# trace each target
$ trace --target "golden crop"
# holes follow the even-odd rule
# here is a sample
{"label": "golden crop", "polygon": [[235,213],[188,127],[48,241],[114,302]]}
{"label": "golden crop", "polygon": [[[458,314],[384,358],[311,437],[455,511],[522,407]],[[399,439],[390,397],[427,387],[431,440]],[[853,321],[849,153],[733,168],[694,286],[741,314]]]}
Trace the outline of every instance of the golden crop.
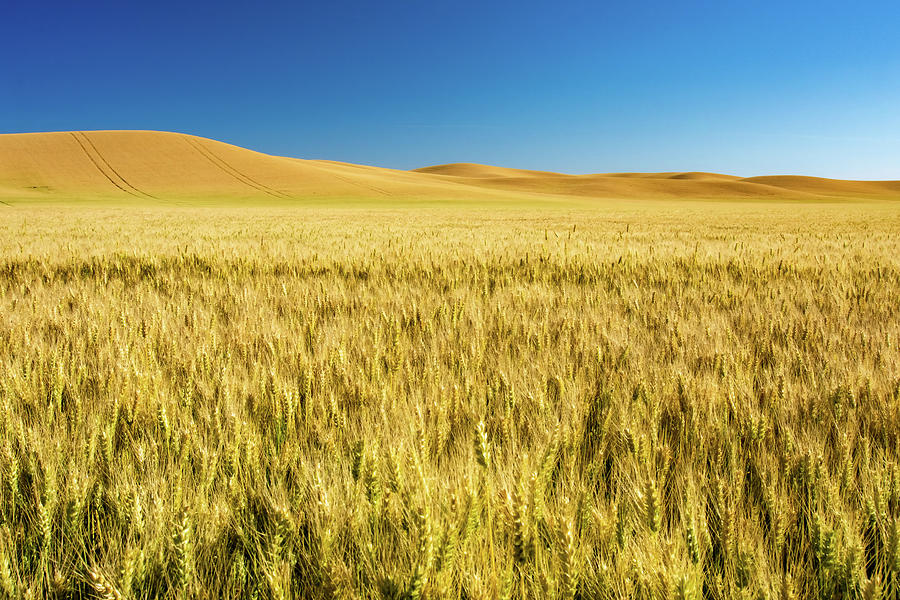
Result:
{"label": "golden crop", "polygon": [[602,205],[593,211],[441,209],[10,209],[0,214],[0,590],[5,597],[195,598],[776,598],[897,597],[900,587],[900,210],[892,205],[677,204]]}

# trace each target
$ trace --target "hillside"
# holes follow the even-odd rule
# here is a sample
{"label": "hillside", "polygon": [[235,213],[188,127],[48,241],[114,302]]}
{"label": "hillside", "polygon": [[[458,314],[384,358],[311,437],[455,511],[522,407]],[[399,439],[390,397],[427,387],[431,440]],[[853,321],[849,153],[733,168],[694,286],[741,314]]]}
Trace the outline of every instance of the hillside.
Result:
{"label": "hillside", "polygon": [[778,199],[805,200],[849,198],[868,199],[900,199],[900,181],[858,181],[796,176],[767,176],[743,178],[731,175],[700,172],[620,173],[576,175],[504,168],[468,163],[454,163],[421,168],[417,172],[441,177],[448,181],[495,189],[514,190],[533,193],[603,198],[663,199],[667,198],[702,199]]}
{"label": "hillside", "polygon": [[185,134],[148,131],[95,131],[0,135],[0,199],[7,203],[71,199],[161,202],[176,200],[258,200],[281,202],[320,198],[325,199],[502,200],[531,202],[552,199],[614,198],[619,199],[786,199],[791,200],[900,198],[900,182],[847,181],[793,176],[780,176],[744,178],[710,173],[624,173],[577,175],[513,169],[466,163],[434,166],[405,171],[321,160],[307,160],[267,155],[221,142]]}
{"label": "hillside", "polygon": [[439,197],[446,192],[447,184],[407,172],[322,161],[302,160],[267,155],[209,139],[184,134],[144,131],[99,131],[0,135],[0,197],[28,199],[77,198],[81,197],[156,200],[202,198],[255,198],[273,200],[318,197],[378,198],[392,196]]}

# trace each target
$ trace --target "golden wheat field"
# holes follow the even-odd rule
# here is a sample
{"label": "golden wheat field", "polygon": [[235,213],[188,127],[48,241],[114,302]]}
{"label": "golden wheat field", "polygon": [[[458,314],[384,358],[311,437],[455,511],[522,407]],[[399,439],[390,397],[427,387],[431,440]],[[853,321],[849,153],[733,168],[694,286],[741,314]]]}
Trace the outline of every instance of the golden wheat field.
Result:
{"label": "golden wheat field", "polygon": [[0,207],[0,591],[8,598],[556,598],[897,598],[900,585],[900,204],[800,204],[673,201],[599,204],[591,208],[330,208]]}

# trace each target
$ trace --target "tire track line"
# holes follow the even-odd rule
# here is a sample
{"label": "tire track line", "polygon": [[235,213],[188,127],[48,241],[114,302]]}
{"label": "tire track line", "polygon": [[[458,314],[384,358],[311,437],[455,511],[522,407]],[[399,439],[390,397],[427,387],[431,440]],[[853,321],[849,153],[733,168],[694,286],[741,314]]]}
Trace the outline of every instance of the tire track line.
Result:
{"label": "tire track line", "polygon": [[383,189],[370,184],[362,183],[354,181],[347,177],[339,175],[335,173],[330,174],[335,177],[344,182],[357,187],[360,187],[371,190],[384,196],[393,196],[393,194]]}
{"label": "tire track line", "polygon": [[267,186],[257,181],[237,170],[226,161],[215,154],[200,142],[186,137],[185,139],[212,163],[224,172],[241,182],[247,185],[274,197],[285,198],[290,198],[290,196]]}
{"label": "tire track line", "polygon": [[90,146],[94,151],[96,155],[117,178],[129,188],[135,192],[145,197],[152,199],[158,199],[153,196],[143,191],[131,184],[119,173],[111,165],[100,152],[85,132],[79,132],[83,138]]}
{"label": "tire track line", "polygon": [[112,178],[109,174],[105,172],[97,161],[84,144],[73,131],[69,133],[82,149],[85,154],[93,164],[98,171],[111,183],[120,190],[132,196],[140,198],[137,194],[123,187]]}
{"label": "tire track line", "polygon": [[273,189],[258,182],[234,168],[224,160],[215,155],[212,151],[205,147],[199,142],[188,137],[182,138],[215,166],[238,181],[255,189],[273,197],[287,199],[291,196]]}
{"label": "tire track line", "polygon": [[363,183],[355,181],[348,177],[329,171],[329,174],[338,179],[353,186],[368,189],[384,196],[393,196],[393,194],[388,191],[371,184]]}

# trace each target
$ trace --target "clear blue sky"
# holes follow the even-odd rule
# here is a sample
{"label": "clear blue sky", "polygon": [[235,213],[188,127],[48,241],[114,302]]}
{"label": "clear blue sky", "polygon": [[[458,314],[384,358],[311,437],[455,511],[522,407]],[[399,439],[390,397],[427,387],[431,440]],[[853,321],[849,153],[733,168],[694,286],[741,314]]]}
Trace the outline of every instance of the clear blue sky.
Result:
{"label": "clear blue sky", "polygon": [[78,1],[2,0],[0,7],[0,132],[88,129],[157,129],[193,133],[276,154],[340,160],[400,168],[459,161],[577,172],[707,170],[745,175],[791,173],[839,177],[900,179],[900,4],[896,0],[863,2],[821,0],[672,2],[668,1],[571,2],[414,0],[305,2]]}

